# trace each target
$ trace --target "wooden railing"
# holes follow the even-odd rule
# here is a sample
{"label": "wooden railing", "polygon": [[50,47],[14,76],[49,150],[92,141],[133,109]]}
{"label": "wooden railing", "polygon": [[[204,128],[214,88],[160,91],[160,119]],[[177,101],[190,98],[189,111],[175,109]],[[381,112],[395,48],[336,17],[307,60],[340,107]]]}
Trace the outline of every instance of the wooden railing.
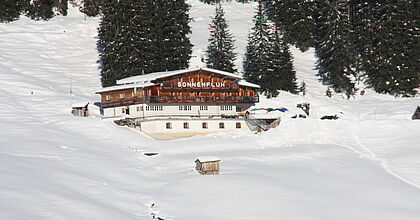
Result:
{"label": "wooden railing", "polygon": [[102,103],[102,107],[111,107],[131,105],[135,104],[148,103],[254,103],[259,101],[259,96],[146,96],[144,97],[139,97],[127,98],[114,101],[109,101]]}

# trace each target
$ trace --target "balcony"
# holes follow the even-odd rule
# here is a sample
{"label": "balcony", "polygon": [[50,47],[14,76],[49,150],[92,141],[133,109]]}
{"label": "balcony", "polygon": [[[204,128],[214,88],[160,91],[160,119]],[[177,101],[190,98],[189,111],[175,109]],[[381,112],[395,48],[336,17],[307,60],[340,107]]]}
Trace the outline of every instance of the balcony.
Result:
{"label": "balcony", "polygon": [[111,107],[124,106],[136,104],[149,103],[254,103],[259,101],[259,96],[146,96],[144,97],[135,97],[122,99],[115,101],[109,101],[102,103],[103,107]]}

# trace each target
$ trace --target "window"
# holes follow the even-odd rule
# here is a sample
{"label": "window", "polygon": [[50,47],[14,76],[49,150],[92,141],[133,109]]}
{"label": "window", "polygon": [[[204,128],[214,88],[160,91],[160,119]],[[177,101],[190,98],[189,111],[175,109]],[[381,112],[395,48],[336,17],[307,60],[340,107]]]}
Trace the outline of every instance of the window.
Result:
{"label": "window", "polygon": [[166,125],[166,129],[172,129],[172,124],[169,122],[167,122]]}
{"label": "window", "polygon": [[125,110],[127,109],[123,108],[121,109],[123,114],[127,113],[126,112]]}
{"label": "window", "polygon": [[179,106],[179,110],[182,111],[190,111],[191,110],[191,106]]}
{"label": "window", "polygon": [[163,111],[163,106],[159,106],[159,111]]}
{"label": "window", "polygon": [[220,109],[223,111],[228,111],[233,109],[233,107],[231,106],[220,106]]}
{"label": "window", "polygon": [[188,122],[184,122],[183,126],[185,130],[186,129],[189,129],[189,123]]}
{"label": "window", "polygon": [[126,96],[125,95],[124,93],[120,93],[119,95],[120,99],[122,99]]}
{"label": "window", "polygon": [[146,106],[146,111],[150,111],[150,106]]}
{"label": "window", "polygon": [[241,123],[239,122],[236,123],[236,128],[239,129],[241,128]]}
{"label": "window", "polygon": [[208,106],[200,106],[200,111],[207,111],[208,110]]}
{"label": "window", "polygon": [[236,108],[236,112],[242,112],[242,108],[237,106]]}
{"label": "window", "polygon": [[137,106],[136,109],[138,111],[143,111],[143,106]]}
{"label": "window", "polygon": [[224,123],[222,121],[220,124],[219,122],[219,127],[220,129],[224,129],[225,127],[224,128]]}
{"label": "window", "polygon": [[204,129],[208,129],[208,123],[204,122],[203,124],[202,122],[202,128]]}
{"label": "window", "polygon": [[106,100],[106,101],[110,101],[111,99],[111,95],[107,95],[105,96]]}

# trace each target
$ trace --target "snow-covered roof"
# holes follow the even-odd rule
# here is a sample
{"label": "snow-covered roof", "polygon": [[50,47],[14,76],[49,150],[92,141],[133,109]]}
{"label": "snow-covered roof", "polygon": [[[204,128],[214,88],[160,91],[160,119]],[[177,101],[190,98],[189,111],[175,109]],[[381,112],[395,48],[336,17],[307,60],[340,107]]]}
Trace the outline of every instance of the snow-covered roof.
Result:
{"label": "snow-covered roof", "polygon": [[156,85],[156,84],[148,82],[149,83],[139,83],[131,84],[119,85],[107,87],[105,87],[96,91],[95,92],[95,93],[99,93],[103,92],[119,90],[133,88],[137,87],[138,88],[146,87]]}
{"label": "snow-covered roof", "polygon": [[87,101],[82,101],[72,104],[72,108],[81,108],[85,107],[90,103]]}
{"label": "snow-covered roof", "polygon": [[260,86],[256,84],[251,83],[244,80],[240,80],[238,83],[239,85],[251,87],[260,88]]}
{"label": "snow-covered roof", "polygon": [[202,157],[198,157],[196,161],[199,160],[197,161],[204,162],[210,162],[219,161],[221,160],[217,157],[213,156],[200,156]]}
{"label": "snow-covered roof", "polygon": [[214,73],[223,75],[238,79],[242,79],[242,77],[238,75],[231,73],[223,71],[207,68],[195,68],[193,69],[189,69],[170,71],[158,72],[142,75],[134,76],[126,78],[119,80],[117,80],[117,84],[125,84],[143,82],[141,83],[149,82],[153,80],[157,80],[158,79],[185,73],[198,71],[201,70]]}

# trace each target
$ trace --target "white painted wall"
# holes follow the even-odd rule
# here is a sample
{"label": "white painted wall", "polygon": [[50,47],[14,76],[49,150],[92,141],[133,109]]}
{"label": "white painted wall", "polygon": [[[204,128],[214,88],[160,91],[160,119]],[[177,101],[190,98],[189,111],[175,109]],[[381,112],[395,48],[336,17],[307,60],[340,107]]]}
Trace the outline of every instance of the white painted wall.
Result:
{"label": "white painted wall", "polygon": [[[191,120],[167,119],[160,119],[158,120],[147,120],[138,122],[139,126],[138,129],[147,134],[157,139],[166,140],[205,134],[220,132],[245,131],[250,131],[244,120],[238,119],[221,119],[217,120],[213,119],[195,119]],[[166,123],[171,123],[172,127],[171,129],[167,129]],[[206,129],[202,127],[203,122],[208,124],[208,128]],[[224,128],[219,128],[219,123],[224,123]],[[241,128],[236,128],[236,123],[241,123]],[[189,128],[184,128],[184,123],[188,123]]]}
{"label": "white painted wall", "polygon": [[[241,108],[242,113],[254,105],[247,104],[207,104],[207,110],[200,110],[200,104],[176,104],[160,103],[152,104],[138,104],[129,106],[129,116],[132,118],[146,117],[157,116],[194,116],[223,115],[221,114],[230,115],[237,115],[237,107]],[[121,107],[105,108],[103,117],[119,117],[127,115],[122,113],[122,109],[127,108],[125,106]],[[192,106],[187,110],[180,110],[179,106]],[[232,106],[231,110],[225,108],[223,111],[221,106]]]}

